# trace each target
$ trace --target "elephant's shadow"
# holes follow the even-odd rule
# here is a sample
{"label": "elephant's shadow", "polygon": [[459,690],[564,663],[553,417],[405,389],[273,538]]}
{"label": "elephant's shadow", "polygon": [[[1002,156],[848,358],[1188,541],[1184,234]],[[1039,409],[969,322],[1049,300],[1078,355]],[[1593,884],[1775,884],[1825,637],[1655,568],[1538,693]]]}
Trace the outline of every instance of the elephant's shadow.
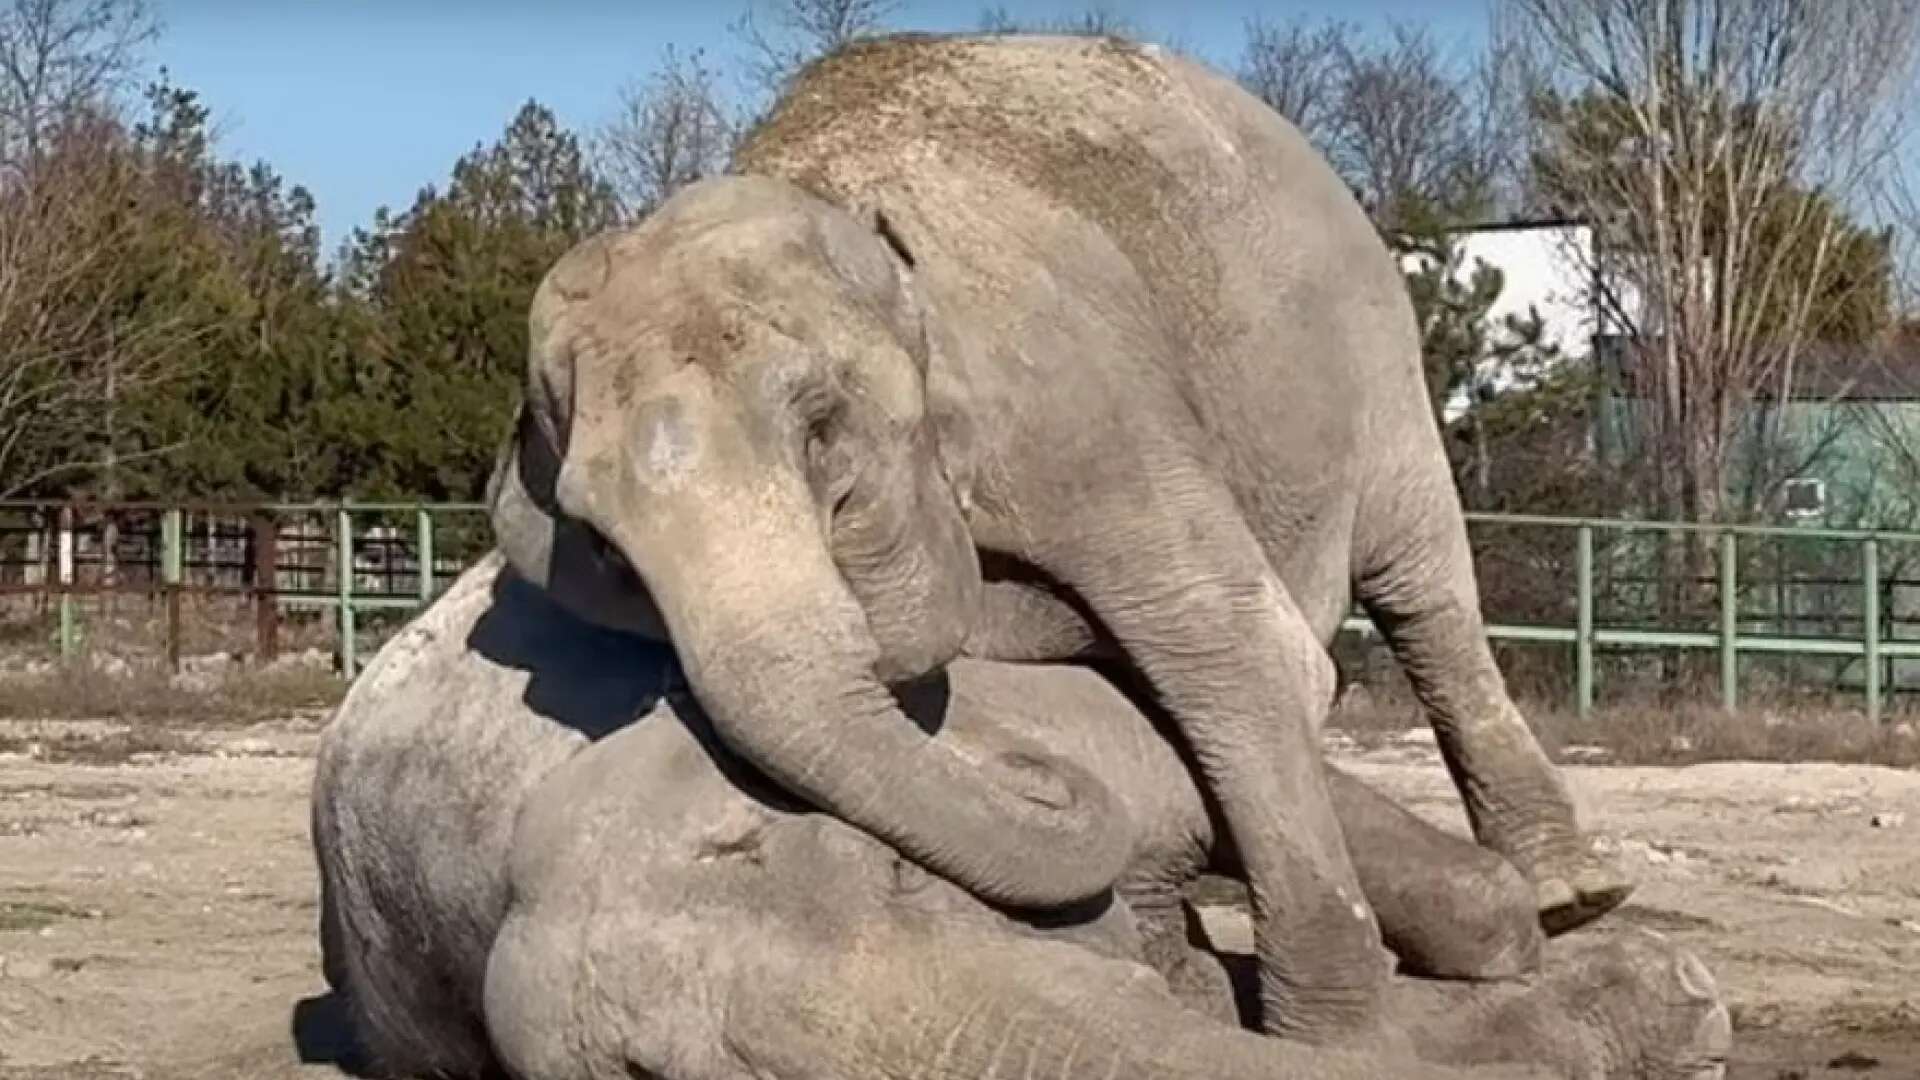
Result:
{"label": "elephant's shadow", "polygon": [[[672,645],[588,624],[565,611],[543,591],[508,571],[493,582],[492,602],[468,636],[468,648],[492,664],[529,674],[521,700],[534,713],[597,741],[636,722],[679,722],[692,733],[720,772],[741,792],[779,814],[816,812],[726,747],[688,686]],[[948,673],[943,668],[913,682],[888,687],[904,717],[935,738],[946,726],[955,701]],[[1084,901],[1047,911],[998,908],[1008,918],[1041,929],[1092,922],[1114,902],[1110,891]],[[671,715],[653,715],[664,704],[670,707]],[[809,631],[800,625],[791,632],[801,636]],[[1136,706],[1151,709],[1155,706],[1143,699]]]}
{"label": "elephant's shadow", "polygon": [[[468,634],[467,647],[490,664],[528,674],[521,702],[536,715],[598,741],[631,724],[642,721],[666,704],[675,720],[692,732],[717,766],[741,790],[778,811],[800,812],[806,809],[723,745],[688,684],[672,645],[586,623],[565,611],[543,591],[507,570],[493,582],[491,603]],[[892,691],[905,716],[930,735],[937,734],[945,724],[952,697],[944,671]],[[807,634],[806,627],[794,627],[795,635]]]}
{"label": "elephant's shadow", "polygon": [[527,674],[522,703],[535,714],[596,741],[652,713],[664,699],[672,698],[676,711],[687,711],[692,704],[673,647],[638,636],[595,626],[573,617],[537,587],[507,571],[493,581],[491,602],[467,636],[467,649],[490,665]]}
{"label": "elephant's shadow", "polygon": [[291,1034],[298,1061],[308,1065],[331,1065],[346,1075],[365,1078],[379,1075],[376,1066],[355,1037],[345,996],[337,989],[297,1001],[291,1016]]}

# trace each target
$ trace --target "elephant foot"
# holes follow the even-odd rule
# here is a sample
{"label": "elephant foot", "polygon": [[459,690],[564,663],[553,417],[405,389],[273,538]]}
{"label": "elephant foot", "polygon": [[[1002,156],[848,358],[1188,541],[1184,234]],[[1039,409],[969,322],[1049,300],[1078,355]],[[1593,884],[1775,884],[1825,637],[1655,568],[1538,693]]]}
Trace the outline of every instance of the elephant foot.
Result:
{"label": "elephant foot", "polygon": [[1548,937],[1557,937],[1591,923],[1620,905],[1631,895],[1635,886],[1616,865],[1589,851],[1583,851],[1565,859],[1545,860],[1523,871],[1533,883],[1541,927]]}
{"label": "elephant foot", "polygon": [[1533,887],[1540,926],[1550,939],[1590,924],[1622,904],[1636,887],[1616,863],[1598,853],[1573,823],[1570,804],[1563,813],[1514,822],[1484,811],[1472,815],[1475,834],[1482,846],[1502,856],[1519,869]]}
{"label": "elephant foot", "polygon": [[1434,1064],[1461,1067],[1528,1064],[1550,1068],[1572,1080],[1722,1080],[1732,1039],[1730,1017],[1712,976],[1694,955],[1649,932],[1635,932],[1558,945],[1550,949],[1539,975],[1511,984],[1466,984],[1410,979],[1397,980],[1389,996],[1389,1013],[1408,1034],[1420,1057]]}

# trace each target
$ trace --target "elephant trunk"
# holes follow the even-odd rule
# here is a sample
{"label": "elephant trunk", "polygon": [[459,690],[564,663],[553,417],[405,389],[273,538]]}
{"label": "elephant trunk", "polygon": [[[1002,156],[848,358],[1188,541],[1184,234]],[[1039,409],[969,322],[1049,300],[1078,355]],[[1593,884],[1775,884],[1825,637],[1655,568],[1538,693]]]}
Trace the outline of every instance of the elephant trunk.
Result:
{"label": "elephant trunk", "polygon": [[817,512],[802,481],[767,462],[743,462],[723,475],[631,482],[634,470],[616,462],[617,482],[607,482],[605,459],[580,468],[570,462],[560,486],[566,513],[588,522],[632,564],[661,614],[693,692],[725,745],[789,792],[855,825],[987,900],[1019,906],[1056,906],[1095,897],[1115,883],[1132,851],[1133,831],[1117,801],[1085,771],[1069,763],[1016,756],[975,764],[923,731],[906,716],[877,672],[880,653],[864,610],[835,565]]}

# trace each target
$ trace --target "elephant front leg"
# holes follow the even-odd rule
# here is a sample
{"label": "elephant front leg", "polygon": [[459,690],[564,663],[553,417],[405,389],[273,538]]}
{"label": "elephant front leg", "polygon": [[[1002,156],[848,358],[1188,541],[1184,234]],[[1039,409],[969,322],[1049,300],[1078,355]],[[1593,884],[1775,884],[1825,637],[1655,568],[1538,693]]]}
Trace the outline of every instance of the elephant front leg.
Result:
{"label": "elephant front leg", "polygon": [[1402,974],[1471,980],[1510,979],[1536,970],[1544,938],[1535,916],[1533,889],[1517,870],[1500,856],[1432,825],[1354,777],[1328,767],[1329,790],[1363,890],[1379,922],[1387,948],[1399,959]]}
{"label": "elephant front leg", "polygon": [[1123,513],[1082,512],[1082,519],[1126,528],[1083,529],[1052,572],[1076,588],[1152,689],[1186,740],[1245,869],[1251,895],[1261,982],[1263,1028],[1270,1033],[1315,1042],[1341,1042],[1377,1030],[1380,994],[1392,968],[1334,815],[1317,740],[1335,683],[1331,660],[1269,567],[1226,492],[1197,481],[1183,486],[1185,498],[1126,498]]}

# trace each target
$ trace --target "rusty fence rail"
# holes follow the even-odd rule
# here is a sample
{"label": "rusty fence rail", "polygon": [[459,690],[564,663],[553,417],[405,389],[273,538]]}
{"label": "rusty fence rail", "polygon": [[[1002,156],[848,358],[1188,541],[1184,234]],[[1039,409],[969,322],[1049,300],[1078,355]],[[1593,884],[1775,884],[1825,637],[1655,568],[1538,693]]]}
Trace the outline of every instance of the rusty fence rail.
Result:
{"label": "rusty fence rail", "polygon": [[26,598],[52,608],[55,653],[64,661],[82,651],[82,605],[139,596],[162,612],[165,661],[178,670],[183,640],[182,604],[217,600],[252,609],[252,652],[258,659],[272,659],[281,648],[281,627],[291,614],[317,614],[330,620],[336,667],[351,679],[361,659],[361,622],[369,613],[405,614],[427,603],[491,543],[483,505],[473,504],[373,503],[191,504],[0,501],[0,597]]}

